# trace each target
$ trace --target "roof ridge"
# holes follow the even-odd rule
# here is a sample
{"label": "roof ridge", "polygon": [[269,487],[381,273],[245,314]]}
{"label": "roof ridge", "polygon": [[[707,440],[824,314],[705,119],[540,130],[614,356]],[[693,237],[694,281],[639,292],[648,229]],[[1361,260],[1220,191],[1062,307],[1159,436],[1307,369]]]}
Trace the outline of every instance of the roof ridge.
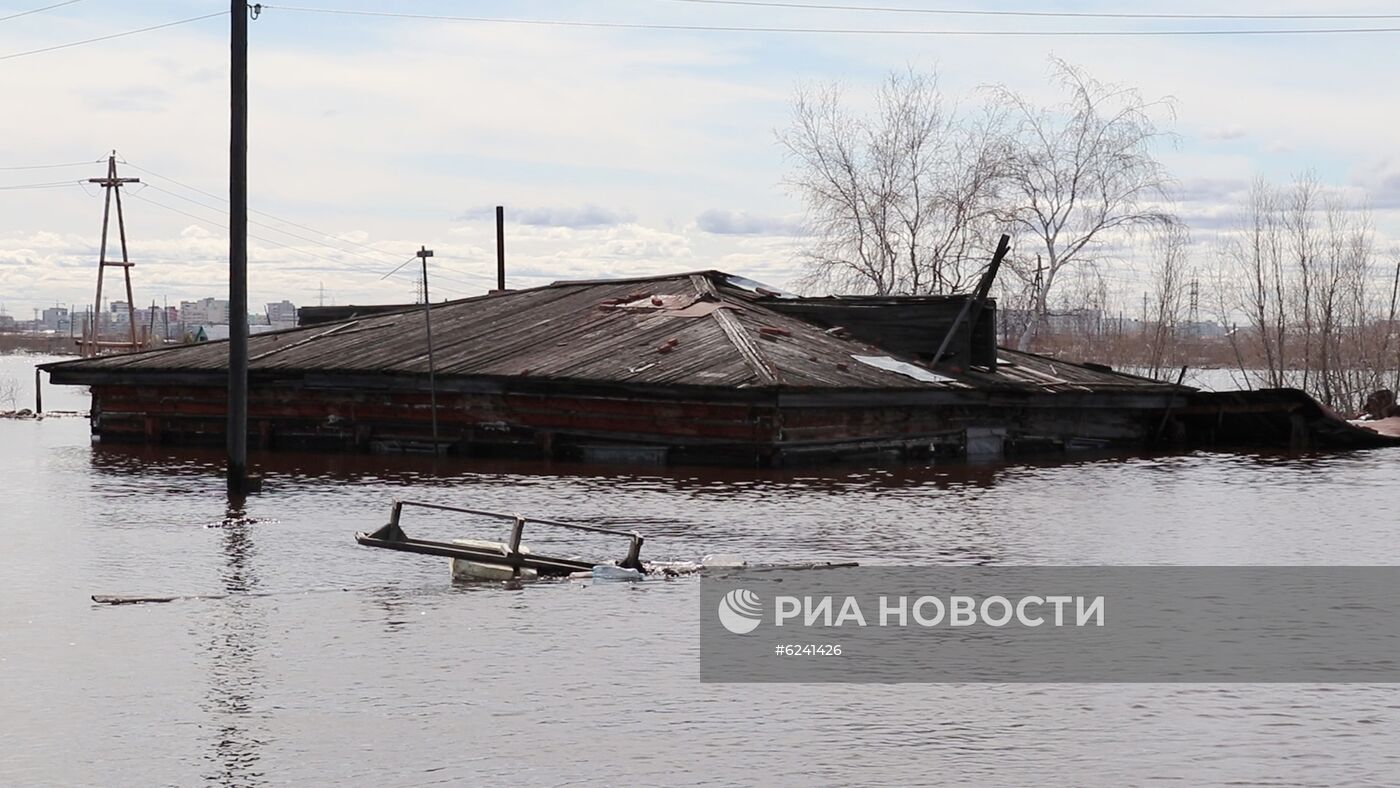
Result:
{"label": "roof ridge", "polygon": [[[745,334],[741,325],[723,308],[713,310],[710,314],[719,325],[728,340],[736,349],[744,361],[754,372],[762,384],[769,385],[782,383],[781,377],[769,361],[765,358],[760,350]],[[723,303],[723,299],[706,272],[689,274],[690,280],[695,287],[698,295],[712,297]]]}
{"label": "roof ridge", "polygon": [[557,287],[587,285],[605,285],[680,279],[699,276],[707,279],[713,276],[731,276],[727,273],[716,269],[702,269],[693,271],[632,277],[614,278],[601,278],[572,280],[566,279],[554,281],[540,287]]}

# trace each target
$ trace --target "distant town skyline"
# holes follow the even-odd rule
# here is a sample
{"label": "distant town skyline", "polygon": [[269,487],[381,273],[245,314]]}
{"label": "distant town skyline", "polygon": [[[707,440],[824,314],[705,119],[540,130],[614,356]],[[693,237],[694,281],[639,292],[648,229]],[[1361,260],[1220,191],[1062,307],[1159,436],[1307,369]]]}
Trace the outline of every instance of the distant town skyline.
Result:
{"label": "distant town skyline", "polygon": [[[110,334],[126,331],[134,317],[136,325],[164,339],[179,339],[194,329],[210,326],[226,326],[230,323],[229,300],[206,296],[202,299],[181,301],[173,305],[164,304],[138,305],[132,310],[124,300],[108,301],[96,320],[102,332]],[[81,336],[93,320],[91,307],[87,305],[69,304],[32,309],[32,316],[12,316],[0,303],[0,331],[37,332]],[[249,325],[283,329],[297,327],[298,321],[297,305],[287,300],[261,304],[262,312],[249,310]]]}
{"label": "distant town skyline", "polygon": [[[1103,79],[1175,99],[1177,144],[1159,152],[1177,180],[1180,213],[1195,231],[1194,263],[1205,277],[1215,262],[1212,243],[1257,174],[1280,180],[1310,168],[1333,190],[1371,204],[1383,246],[1400,236],[1400,165],[1391,140],[1397,109],[1376,100],[1398,77],[1391,35],[1016,38],[611,29],[297,13],[270,7],[251,26],[251,185],[250,302],[317,303],[372,303],[412,301],[414,266],[383,278],[423,243],[433,249],[433,299],[485,293],[495,273],[491,206],[506,205],[509,284],[519,287],[566,279],[719,268],[787,288],[798,275],[802,207],[782,186],[787,168],[773,131],[786,126],[796,85],[841,80],[852,98],[863,102],[892,68],[937,69],[950,96],[974,96],[980,85],[1002,83],[1040,99],[1053,94],[1045,78],[1048,55],[1061,55]],[[54,303],[91,303],[102,206],[98,189],[80,181],[103,174],[99,160],[116,148],[124,175],[141,178],[125,199],[136,303],[174,302],[222,292],[226,279],[222,208],[226,164],[227,18],[216,18],[98,43],[0,60],[0,83],[14,111],[0,139],[0,301],[17,318]],[[703,26],[974,30],[1137,30],[1240,27],[1245,23],[1000,19],[607,0],[586,5],[540,0],[526,8],[499,2],[472,4],[474,16]],[[120,4],[80,3],[7,21],[1,57],[189,17],[187,4],[153,0]],[[1130,305],[1142,287],[1141,267],[1131,260],[1108,268],[1108,281]],[[448,16],[467,13],[459,3],[425,0],[393,9]],[[1351,1],[1327,6],[1334,13],[1384,12],[1384,3]],[[1036,9],[1122,10],[1106,2],[1054,2]],[[1277,2],[1268,13],[1317,13],[1313,3]],[[1182,13],[1219,11],[1217,5],[1198,1],[1174,5]],[[373,3],[343,0],[338,9],[384,10]]]}

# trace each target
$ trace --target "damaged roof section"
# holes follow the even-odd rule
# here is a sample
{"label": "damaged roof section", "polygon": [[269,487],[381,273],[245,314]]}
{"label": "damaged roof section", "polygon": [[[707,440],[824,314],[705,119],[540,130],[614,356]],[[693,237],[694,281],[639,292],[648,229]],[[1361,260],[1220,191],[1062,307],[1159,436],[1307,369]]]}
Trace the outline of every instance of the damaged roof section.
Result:
{"label": "damaged roof section", "polygon": [[[996,369],[932,370],[925,360],[865,341],[850,333],[774,308],[771,302],[793,297],[722,272],[708,271],[638,279],[567,282],[432,305],[431,311],[437,379],[471,377],[510,378],[688,387],[831,389],[1018,389],[1043,391],[1142,388],[1168,390],[1169,384],[1001,349]],[[249,337],[250,372],[262,380],[322,373],[416,376],[429,372],[422,308],[418,311],[378,314]],[[45,365],[57,382],[98,383],[105,379],[157,379],[168,372],[223,374],[227,368],[227,347],[220,341]]]}

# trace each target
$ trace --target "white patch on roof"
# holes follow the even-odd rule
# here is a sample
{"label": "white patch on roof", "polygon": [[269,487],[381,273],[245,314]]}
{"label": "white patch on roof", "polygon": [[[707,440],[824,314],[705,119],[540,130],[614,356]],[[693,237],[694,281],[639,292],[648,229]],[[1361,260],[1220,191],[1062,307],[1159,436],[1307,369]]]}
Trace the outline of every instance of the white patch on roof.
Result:
{"label": "white patch on roof", "polygon": [[935,373],[921,367],[886,356],[873,356],[851,355],[853,359],[863,364],[884,370],[901,374],[922,382],[938,383],[945,382],[956,382],[956,379]]}
{"label": "white patch on roof", "polygon": [[770,294],[775,297],[794,300],[797,296],[741,276],[727,275],[725,280],[729,285],[757,293],[762,289],[762,294]]}

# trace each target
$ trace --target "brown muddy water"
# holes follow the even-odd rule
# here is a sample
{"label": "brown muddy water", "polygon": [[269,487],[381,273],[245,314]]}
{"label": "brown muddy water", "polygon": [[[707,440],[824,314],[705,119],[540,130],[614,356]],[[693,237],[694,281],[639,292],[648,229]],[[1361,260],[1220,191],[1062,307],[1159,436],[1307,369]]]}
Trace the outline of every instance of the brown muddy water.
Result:
{"label": "brown muddy water", "polygon": [[[1396,450],[1300,457],[1216,454],[972,467],[864,468],[768,473],[293,455],[256,455],[267,482],[240,518],[227,512],[218,453],[92,445],[83,417],[0,421],[0,784],[17,786],[372,785],[1161,785],[1393,785],[1400,781],[1400,687],[1344,685],[701,685],[697,677],[697,581],[539,583],[516,589],[451,584],[445,560],[358,548],[352,533],[381,525],[394,495],[642,530],[648,558],[690,559],[725,551],[756,560],[851,559],[872,564],[1393,564],[1400,561]],[[226,594],[155,605],[103,607],[88,599],[93,594]],[[31,407],[33,358],[0,357],[0,379],[19,380]],[[85,409],[81,391],[53,389],[46,408]],[[420,520],[424,534],[453,535],[445,521]]]}

